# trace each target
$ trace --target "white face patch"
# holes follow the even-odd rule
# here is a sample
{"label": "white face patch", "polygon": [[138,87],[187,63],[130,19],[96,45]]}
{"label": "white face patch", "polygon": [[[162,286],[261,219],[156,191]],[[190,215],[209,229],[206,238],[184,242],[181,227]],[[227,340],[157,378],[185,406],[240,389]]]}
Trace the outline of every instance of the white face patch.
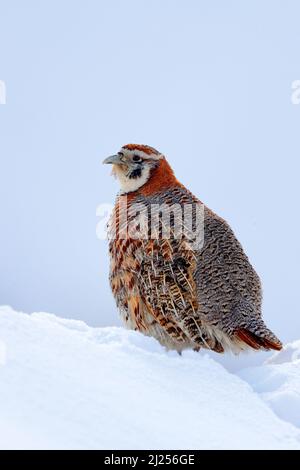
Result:
{"label": "white face patch", "polygon": [[126,193],[135,191],[144,185],[148,180],[150,176],[150,166],[145,165],[142,170],[141,176],[136,178],[129,178],[121,165],[113,165],[113,174],[119,181],[122,192]]}
{"label": "white face patch", "polygon": [[[134,192],[144,185],[150,179],[151,170],[158,165],[158,161],[165,157],[153,148],[148,146],[143,147],[148,150],[145,151],[141,148],[127,148],[123,146],[118,154],[120,162],[114,164],[112,173],[119,181],[122,193]],[[141,145],[136,147],[142,147]]]}

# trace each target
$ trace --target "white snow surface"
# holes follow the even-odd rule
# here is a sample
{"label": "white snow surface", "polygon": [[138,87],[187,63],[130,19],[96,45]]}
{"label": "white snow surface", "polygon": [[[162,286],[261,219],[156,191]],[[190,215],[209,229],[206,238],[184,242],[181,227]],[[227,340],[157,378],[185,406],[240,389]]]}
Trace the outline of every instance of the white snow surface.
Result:
{"label": "white snow surface", "polygon": [[153,339],[122,328],[90,328],[84,322],[62,319],[47,313],[26,314],[17,312],[8,307],[0,307],[0,449],[9,449],[300,449],[300,341],[289,344],[283,351],[275,354],[263,364],[240,369],[233,374],[218,362],[217,356],[187,351],[181,356],[174,352],[167,352]]}

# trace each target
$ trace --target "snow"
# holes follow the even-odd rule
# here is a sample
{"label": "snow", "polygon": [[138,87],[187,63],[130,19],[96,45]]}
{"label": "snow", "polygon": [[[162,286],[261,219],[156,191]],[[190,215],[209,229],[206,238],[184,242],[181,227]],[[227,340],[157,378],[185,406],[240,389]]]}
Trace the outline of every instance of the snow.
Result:
{"label": "snow", "polygon": [[239,373],[240,377],[248,381],[256,392],[264,399],[281,419],[289,422],[300,428],[300,341],[296,341],[285,346],[285,349],[277,353],[267,361],[264,366],[246,369]]}
{"label": "snow", "polygon": [[232,373],[218,361],[217,356],[187,351],[181,357],[174,352],[167,353],[155,340],[122,328],[92,328],[79,321],[62,319],[47,313],[26,314],[17,312],[8,307],[0,307],[0,449],[7,449],[102,449],[279,449],[300,449],[300,342],[291,343],[283,352],[275,354],[263,364],[243,368]]}

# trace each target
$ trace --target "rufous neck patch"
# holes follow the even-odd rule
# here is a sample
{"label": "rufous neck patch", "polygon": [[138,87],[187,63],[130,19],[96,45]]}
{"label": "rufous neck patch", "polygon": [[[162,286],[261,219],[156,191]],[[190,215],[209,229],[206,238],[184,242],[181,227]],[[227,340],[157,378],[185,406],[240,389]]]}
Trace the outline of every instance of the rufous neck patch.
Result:
{"label": "rufous neck patch", "polygon": [[149,179],[142,187],[138,189],[137,193],[147,196],[160,192],[162,190],[175,187],[183,187],[182,185],[176,178],[171,167],[165,159],[162,159],[156,168],[152,170],[151,175]]}

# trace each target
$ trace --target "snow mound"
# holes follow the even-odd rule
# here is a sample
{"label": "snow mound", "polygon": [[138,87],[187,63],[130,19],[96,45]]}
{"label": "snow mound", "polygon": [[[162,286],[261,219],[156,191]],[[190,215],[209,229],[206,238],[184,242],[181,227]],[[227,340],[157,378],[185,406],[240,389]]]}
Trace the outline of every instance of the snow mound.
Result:
{"label": "snow mound", "polygon": [[[0,312],[0,395],[0,448],[135,449],[139,448],[150,449],[300,449],[300,432],[295,426],[285,421],[289,416],[278,417],[279,409],[270,404],[276,412],[264,401],[268,393],[280,393],[284,383],[289,385],[289,390],[299,394],[299,383],[295,378],[297,363],[269,365],[245,370],[246,378],[231,374],[222,366],[205,354],[188,351],[180,357],[175,352],[168,353],[154,340],[138,333],[118,328],[91,328],[82,322],[59,319],[53,315],[42,313],[29,315],[15,312],[8,307],[1,307]],[[268,371],[269,385],[263,383],[264,370]],[[291,398],[284,395],[291,410],[295,404]],[[278,368],[278,378],[272,368]],[[256,393],[245,381],[250,382]]]}
{"label": "snow mound", "polygon": [[286,345],[281,351],[277,352],[270,358],[266,361],[266,364],[282,364],[288,362],[295,362],[300,360],[300,340],[298,340],[293,342]]}
{"label": "snow mound", "polygon": [[280,418],[293,424],[300,428],[300,341],[298,340],[285,346],[285,348],[268,359],[265,364],[259,368],[251,368],[240,371],[239,375],[242,379],[246,380],[261,397],[267,402]]}

